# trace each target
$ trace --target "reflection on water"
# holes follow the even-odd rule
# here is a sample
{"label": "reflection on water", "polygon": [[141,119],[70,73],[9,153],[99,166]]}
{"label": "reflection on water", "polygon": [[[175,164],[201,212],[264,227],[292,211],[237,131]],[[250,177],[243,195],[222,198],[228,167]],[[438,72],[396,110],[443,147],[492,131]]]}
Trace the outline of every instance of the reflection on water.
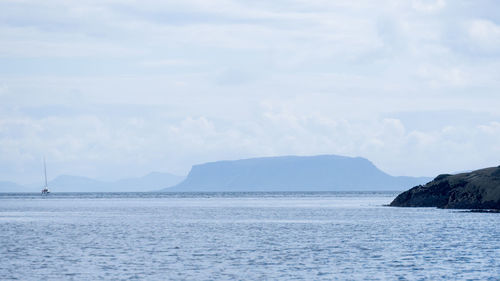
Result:
{"label": "reflection on water", "polygon": [[43,279],[203,279],[302,279],[306,280],[357,279],[383,280],[390,279],[484,279],[497,280],[500,275],[500,214],[467,213],[429,208],[397,208],[383,207],[395,197],[395,193],[211,193],[201,194],[127,193],[93,193],[89,194],[53,194],[44,198],[36,194],[0,194],[0,276],[4,279],[38,280]]}

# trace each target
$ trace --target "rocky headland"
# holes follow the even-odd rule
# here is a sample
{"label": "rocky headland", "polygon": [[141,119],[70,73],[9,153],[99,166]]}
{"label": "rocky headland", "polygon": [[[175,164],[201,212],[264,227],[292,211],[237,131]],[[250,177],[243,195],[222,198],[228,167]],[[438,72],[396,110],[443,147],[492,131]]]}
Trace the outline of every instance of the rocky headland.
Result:
{"label": "rocky headland", "polygon": [[408,207],[432,207],[456,209],[468,209],[483,210],[487,209],[494,210],[500,210],[500,166],[498,166],[455,175],[443,174],[438,176],[427,184],[416,186],[398,195],[389,206]]}

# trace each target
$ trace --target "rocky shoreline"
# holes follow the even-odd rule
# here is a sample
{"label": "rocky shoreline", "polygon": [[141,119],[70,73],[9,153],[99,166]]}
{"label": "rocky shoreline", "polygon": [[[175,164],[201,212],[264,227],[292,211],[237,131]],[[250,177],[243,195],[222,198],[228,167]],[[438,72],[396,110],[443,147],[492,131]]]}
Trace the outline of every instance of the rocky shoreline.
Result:
{"label": "rocky shoreline", "polygon": [[475,212],[483,212],[487,210],[490,212],[500,212],[500,166],[453,175],[445,174],[437,176],[434,180],[424,185],[416,186],[400,194],[391,202],[390,206],[403,207],[433,207],[453,209],[470,209]]}

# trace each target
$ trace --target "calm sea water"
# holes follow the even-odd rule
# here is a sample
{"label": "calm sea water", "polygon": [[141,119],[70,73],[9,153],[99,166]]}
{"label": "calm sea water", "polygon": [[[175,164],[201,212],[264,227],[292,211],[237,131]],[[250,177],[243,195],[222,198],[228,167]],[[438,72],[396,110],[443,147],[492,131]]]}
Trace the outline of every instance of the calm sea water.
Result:
{"label": "calm sea water", "polygon": [[18,279],[23,280],[135,280],[203,280],[222,279],[349,280],[425,280],[448,279],[500,280],[500,214],[470,213],[430,208],[398,208],[384,207],[395,197],[395,193],[248,193],[192,194],[121,193],[105,194],[93,193],[89,194],[52,194],[46,197],[36,194],[0,194],[0,275],[2,280]]}

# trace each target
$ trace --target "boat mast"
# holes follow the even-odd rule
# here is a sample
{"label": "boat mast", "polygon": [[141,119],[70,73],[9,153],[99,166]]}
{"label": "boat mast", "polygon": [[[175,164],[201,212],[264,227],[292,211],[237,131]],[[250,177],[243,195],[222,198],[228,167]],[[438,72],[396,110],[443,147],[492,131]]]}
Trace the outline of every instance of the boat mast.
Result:
{"label": "boat mast", "polygon": [[45,157],[43,158],[44,164],[44,168],[45,182],[45,188],[47,188],[47,179],[46,166]]}

